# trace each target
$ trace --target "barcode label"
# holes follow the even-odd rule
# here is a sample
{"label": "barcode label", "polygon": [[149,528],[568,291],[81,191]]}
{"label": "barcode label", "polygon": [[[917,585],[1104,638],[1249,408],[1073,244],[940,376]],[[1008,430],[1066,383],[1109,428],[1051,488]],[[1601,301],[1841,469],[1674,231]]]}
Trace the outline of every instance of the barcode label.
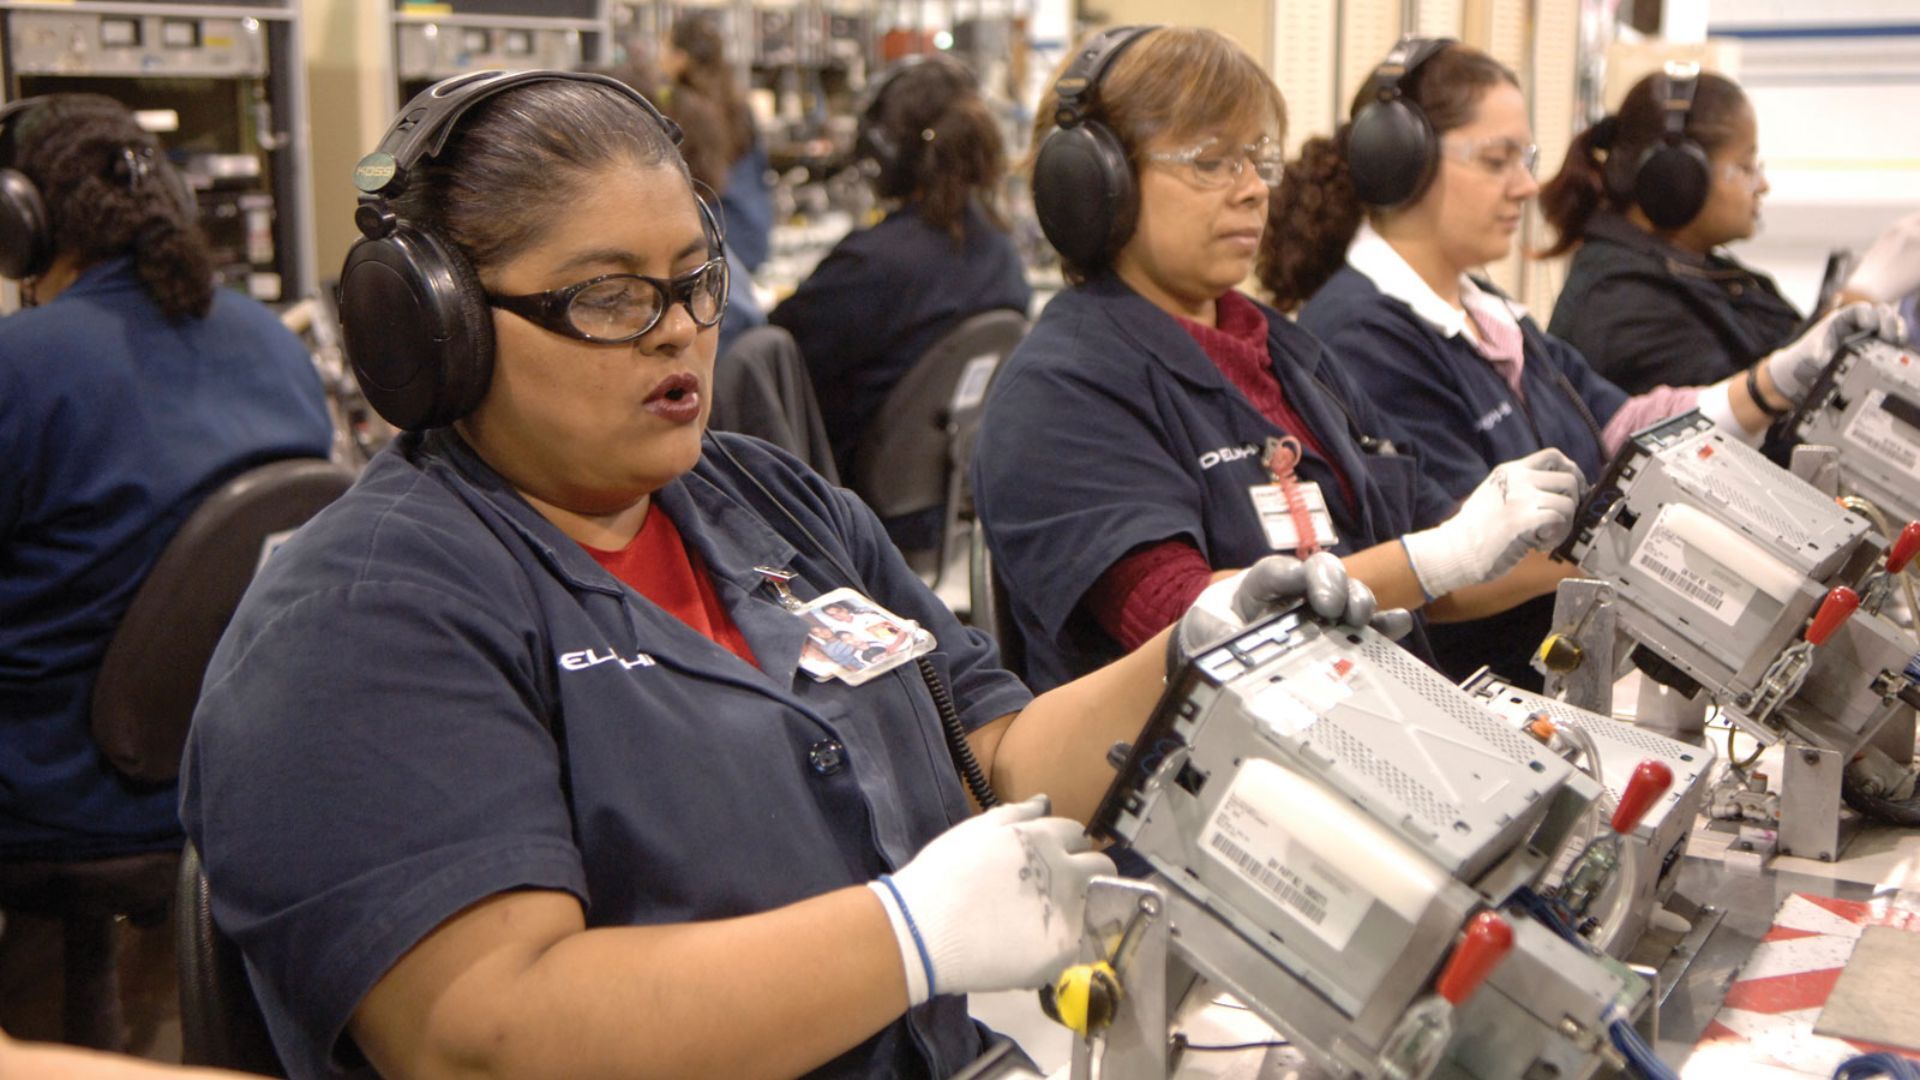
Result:
{"label": "barcode label", "polygon": [[1653,520],[1631,560],[1631,566],[1729,627],[1736,625],[1759,591],[1756,586],[1735,576],[1712,558],[1710,552],[1690,545],[1670,524],[1672,513],[1677,507],[1664,507]]}
{"label": "barcode label", "polygon": [[1725,597],[1716,589],[1697,583],[1691,576],[1667,566],[1655,558],[1642,558],[1641,566],[1657,575],[1668,584],[1691,598],[1701,602],[1717,613],[1724,607]]}
{"label": "barcode label", "polygon": [[1215,833],[1212,846],[1241,867],[1243,871],[1279,899],[1293,908],[1315,926],[1323,925],[1327,912],[1324,896],[1317,900],[1287,879],[1292,876],[1288,870],[1270,860],[1264,862],[1242,849],[1223,833]]}
{"label": "barcode label", "polygon": [[1268,776],[1276,767],[1270,762],[1255,758],[1244,765],[1201,832],[1201,844],[1211,859],[1266,897],[1275,907],[1268,920],[1290,918],[1336,951],[1345,951],[1377,899],[1315,851],[1314,843],[1296,838],[1284,824],[1299,814]]}

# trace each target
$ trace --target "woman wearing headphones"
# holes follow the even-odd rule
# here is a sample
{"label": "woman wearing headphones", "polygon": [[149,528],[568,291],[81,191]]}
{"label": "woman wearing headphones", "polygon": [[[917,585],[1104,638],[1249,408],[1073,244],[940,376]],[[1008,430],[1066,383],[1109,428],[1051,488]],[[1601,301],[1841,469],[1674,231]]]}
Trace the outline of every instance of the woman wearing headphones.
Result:
{"label": "woman wearing headphones", "polygon": [[1514,463],[1462,504],[1422,478],[1401,437],[1313,336],[1233,289],[1251,272],[1278,170],[1286,114],[1279,93],[1259,65],[1223,35],[1196,28],[1126,27],[1099,34],[1076,53],[1036,114],[1034,190],[1041,221],[1074,283],[1052,301],[994,380],[972,468],[977,505],[1037,687],[1057,685],[1124,654],[1174,620],[1215,575],[1275,553],[1333,552],[1389,606],[1426,607],[1429,619],[1460,618],[1500,610],[1553,588],[1557,571],[1526,552],[1555,542],[1572,513],[1579,478],[1561,455],[1551,450]]}
{"label": "woman wearing headphones", "polygon": [[1542,212],[1559,236],[1544,257],[1575,253],[1548,330],[1583,354],[1595,371],[1631,395],[1663,385],[1699,385],[1734,376],[1792,338],[1802,318],[1769,278],[1726,255],[1721,246],[1754,235],[1768,184],[1759,158],[1754,110],[1738,86],[1725,77],[1681,66],[1640,79],[1618,110],[1579,134],[1560,171],[1540,192]]}
{"label": "woman wearing headphones", "polygon": [[[377,457],[355,487],[284,546],[253,583],[209,670],[183,771],[189,835],[203,852],[216,920],[247,958],[267,1023],[292,1076],[334,1075],[364,1060],[388,1078],[474,1072],[509,1076],[951,1076],[985,1048],[963,995],[1040,984],[1072,957],[1086,879],[1112,865],[1082,835],[1112,776],[1104,749],[1136,735],[1166,676],[1164,642],[1037,700],[917,580],[862,504],[766,444],[730,434],[702,435],[727,276],[669,127],[624,84],[590,74],[488,73],[443,83],[414,103],[356,172],[365,239],[351,251],[340,284],[348,352],[372,401],[406,433]],[[828,607],[870,614],[916,633],[916,644],[891,659],[825,671],[802,658],[809,625]],[[1320,610],[1364,619],[1374,605],[1335,565]],[[1044,795],[970,817],[967,788],[1011,798]]]}
{"label": "woman wearing headphones", "polygon": [[95,95],[55,95],[7,104],[0,116],[0,274],[18,281],[26,309],[0,320],[0,712],[5,732],[0,759],[0,861],[66,860],[179,848],[180,830],[174,787],[136,782],[115,771],[92,740],[89,702],[110,640],[138,589],[185,518],[211,489],[249,467],[279,458],[328,456],[333,435],[322,384],[305,349],[262,304],[214,285],[212,260],[184,182],[122,105]]}
{"label": "woman wearing headphones", "polygon": [[[1735,376],[1707,386],[1658,389],[1633,397],[1594,372],[1576,349],[1540,329],[1525,312],[1471,273],[1507,255],[1527,201],[1538,192],[1527,104],[1512,73],[1482,52],[1448,40],[1404,40],[1355,99],[1352,120],[1333,137],[1308,140],[1274,201],[1261,266],[1261,282],[1341,359],[1343,369],[1416,441],[1421,470],[1458,498],[1485,482],[1496,463],[1551,447],[1562,451],[1591,479],[1634,430],[1695,407],[1724,428],[1753,440],[1805,393],[1840,340],[1859,330],[1897,333],[1898,318],[1866,304],[1842,310]],[[1550,597],[1492,619],[1445,628],[1433,642],[1447,671],[1464,676],[1489,638],[1526,651],[1538,645],[1551,619]]]}
{"label": "woman wearing headphones", "polygon": [[[1003,307],[1025,313],[1032,295],[996,199],[1006,166],[999,126],[980,95],[974,74],[954,58],[938,53],[903,60],[878,76],[860,120],[857,155],[871,165],[874,194],[893,207],[881,223],[846,236],[769,318],[793,334],[806,359],[841,474],[853,475],[851,456],[888,393],[940,337],[969,316]],[[924,547],[923,538],[900,537],[903,547]]]}

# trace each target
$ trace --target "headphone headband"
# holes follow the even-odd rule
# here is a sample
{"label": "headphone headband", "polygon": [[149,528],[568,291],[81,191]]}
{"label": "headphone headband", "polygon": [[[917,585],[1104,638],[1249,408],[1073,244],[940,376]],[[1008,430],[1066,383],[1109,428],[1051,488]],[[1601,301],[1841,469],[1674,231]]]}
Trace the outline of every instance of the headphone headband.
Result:
{"label": "headphone headband", "polygon": [[1097,90],[1107,71],[1123,52],[1148,33],[1163,28],[1162,23],[1113,27],[1098,34],[1076,56],[1054,86],[1057,103],[1055,118],[1056,128],[1067,129],[1080,125],[1096,99]]}
{"label": "headphone headband", "polygon": [[1695,61],[1669,61],[1663,64],[1660,97],[1666,142],[1676,142],[1684,136],[1699,83],[1701,66]]}
{"label": "headphone headband", "polygon": [[1410,82],[1423,65],[1448,47],[1457,44],[1457,39],[1448,37],[1428,38],[1412,35],[1401,37],[1392,50],[1373,73],[1371,97],[1373,101],[1383,102],[1406,96]]}
{"label": "headphone headband", "polygon": [[642,94],[618,79],[595,73],[537,69],[520,71],[486,71],[451,77],[426,88],[409,101],[385,133],[376,149],[356,163],[354,181],[364,199],[392,197],[403,192],[412,169],[442,153],[464,114],[491,97],[521,85],[546,81],[572,81],[601,85],[636,103],[665,131],[676,147],[683,137],[680,128]]}

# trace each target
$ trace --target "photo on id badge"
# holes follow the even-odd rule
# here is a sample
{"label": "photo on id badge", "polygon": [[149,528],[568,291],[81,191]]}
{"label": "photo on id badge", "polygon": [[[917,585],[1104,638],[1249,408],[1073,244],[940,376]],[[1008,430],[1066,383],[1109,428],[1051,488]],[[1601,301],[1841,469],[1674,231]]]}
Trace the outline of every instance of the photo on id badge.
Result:
{"label": "photo on id badge", "polygon": [[843,587],[824,594],[795,612],[806,624],[808,637],[802,648],[799,667],[818,682],[838,678],[850,685],[859,685],[935,648],[934,636],[913,621],[896,615],[853,589]]}

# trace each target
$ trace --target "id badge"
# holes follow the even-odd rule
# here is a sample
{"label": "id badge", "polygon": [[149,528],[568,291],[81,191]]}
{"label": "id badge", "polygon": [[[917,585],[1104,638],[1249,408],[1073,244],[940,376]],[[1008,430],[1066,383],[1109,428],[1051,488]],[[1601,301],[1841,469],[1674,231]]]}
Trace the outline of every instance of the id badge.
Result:
{"label": "id badge", "polygon": [[937,643],[933,634],[914,621],[897,615],[852,588],[842,586],[792,610],[807,625],[808,641],[803,645],[799,667],[818,682],[837,678],[851,686],[859,685],[933,650]]}
{"label": "id badge", "polygon": [[[1261,522],[1271,550],[1291,552],[1300,547],[1301,541],[1284,492],[1278,484],[1250,485],[1249,490],[1253,506]],[[1295,488],[1308,511],[1317,543],[1324,548],[1334,547],[1338,541],[1322,489],[1317,482],[1302,481],[1295,484]]]}

